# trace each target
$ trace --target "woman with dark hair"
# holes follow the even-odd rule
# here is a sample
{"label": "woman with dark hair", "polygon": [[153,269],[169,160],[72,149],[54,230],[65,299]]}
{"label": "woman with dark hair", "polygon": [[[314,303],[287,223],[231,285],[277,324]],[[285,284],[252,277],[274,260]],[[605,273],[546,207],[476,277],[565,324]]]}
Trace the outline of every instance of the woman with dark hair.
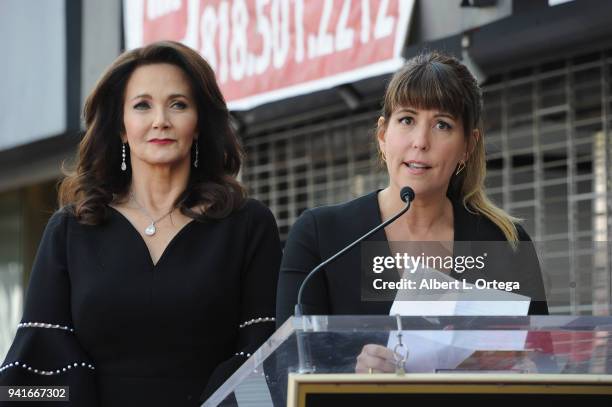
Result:
{"label": "woman with dark hair", "polygon": [[69,386],[71,405],[109,405],[196,406],[203,392],[210,393],[274,332],[275,292],[281,252],[276,223],[270,211],[257,201],[246,198],[243,186],[235,179],[241,165],[242,150],[229,122],[229,113],[210,66],[193,50],[176,42],[160,42],[121,54],[104,74],[85,103],[86,132],[80,144],[76,170],[65,178],[60,187],[60,210],[51,217],[38,250],[29,285],[23,318],[12,346],[0,370],[0,385]]}
{"label": "woman with dark hair", "polygon": [[[389,182],[387,187],[343,204],[316,208],[304,212],[292,227],[286,243],[279,278],[277,305],[277,325],[282,324],[293,312],[299,288],[309,271],[353,241],[399,212],[406,205],[399,196],[403,186],[410,186],[415,194],[410,210],[388,226],[371,237],[370,241],[385,242],[392,252],[396,242],[439,242],[440,253],[454,255],[454,241],[482,242],[501,241],[511,247],[508,258],[491,260],[493,267],[486,268],[488,275],[521,282],[519,291],[513,292],[531,297],[529,314],[548,314],[543,282],[536,254],[531,243],[518,244],[531,239],[517,220],[489,200],[485,192],[486,161],[482,127],[482,95],[476,80],[466,67],[456,59],[433,51],[412,58],[392,77],[385,94],[382,111],[377,123],[376,140],[382,161],[386,166]],[[362,299],[361,251],[355,248],[344,256],[329,264],[309,281],[303,292],[303,313],[319,315],[336,314],[389,314],[394,301],[366,301]],[[382,345],[370,345],[363,349],[357,364],[357,372],[379,372],[395,369],[392,353]],[[410,315],[425,315],[428,309],[413,309],[420,304],[412,302]],[[455,279],[460,279],[460,272],[451,270],[438,270]],[[473,279],[474,273],[465,273],[465,279]]]}

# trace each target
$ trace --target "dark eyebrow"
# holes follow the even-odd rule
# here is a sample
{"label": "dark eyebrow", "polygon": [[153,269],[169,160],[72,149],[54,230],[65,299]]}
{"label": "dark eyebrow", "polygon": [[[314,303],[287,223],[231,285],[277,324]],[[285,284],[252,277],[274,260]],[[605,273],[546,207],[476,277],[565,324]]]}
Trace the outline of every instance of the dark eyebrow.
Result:
{"label": "dark eyebrow", "polygon": [[[184,98],[189,100],[189,97],[185,95],[178,93],[174,94],[172,94],[168,96],[168,99],[172,99],[180,97]],[[151,96],[148,94],[140,94],[130,99],[132,100],[140,98],[149,98],[150,100]]]}
{"label": "dark eyebrow", "polygon": [[[435,118],[444,117],[448,118],[452,120],[456,120],[456,118],[452,115],[448,113],[441,112],[434,115]],[[402,108],[397,112],[406,112],[415,115],[417,115],[417,111],[413,109],[409,108]]]}
{"label": "dark eyebrow", "polygon": [[189,99],[189,97],[183,94],[177,93],[178,94],[173,94],[169,95],[168,99],[172,99],[181,97],[187,99]]}
{"label": "dark eyebrow", "polygon": [[410,113],[416,115],[417,115],[417,112],[415,110],[408,108],[402,108],[398,111],[401,112],[405,112]]}
{"label": "dark eyebrow", "polygon": [[457,120],[451,114],[445,113],[439,113],[434,116],[435,117],[445,117],[453,120]]}
{"label": "dark eyebrow", "polygon": [[140,98],[150,98],[152,97],[148,94],[140,94],[136,96],[131,99],[132,100],[134,100]]}

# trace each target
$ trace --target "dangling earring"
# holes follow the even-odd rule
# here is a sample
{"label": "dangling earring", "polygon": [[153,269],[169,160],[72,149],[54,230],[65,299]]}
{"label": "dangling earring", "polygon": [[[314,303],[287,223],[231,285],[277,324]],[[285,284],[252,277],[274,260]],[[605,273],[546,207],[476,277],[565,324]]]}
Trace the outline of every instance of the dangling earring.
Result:
{"label": "dangling earring", "polygon": [[195,143],[195,159],[193,164],[195,168],[197,168],[199,163],[199,152],[198,145],[198,141],[196,138]]}
{"label": "dangling earring", "polygon": [[122,143],[122,157],[121,170],[125,172],[127,168],[126,161],[126,143]]}
{"label": "dangling earring", "polygon": [[465,161],[461,160],[459,163],[458,167],[455,174],[456,176],[460,174],[466,166]]}

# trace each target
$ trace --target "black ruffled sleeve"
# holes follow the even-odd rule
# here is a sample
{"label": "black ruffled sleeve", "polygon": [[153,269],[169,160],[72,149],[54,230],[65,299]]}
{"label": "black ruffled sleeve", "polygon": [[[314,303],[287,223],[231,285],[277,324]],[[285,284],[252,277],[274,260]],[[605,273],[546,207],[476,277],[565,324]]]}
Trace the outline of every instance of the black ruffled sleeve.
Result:
{"label": "black ruffled sleeve", "polygon": [[[79,343],[78,335],[73,326],[71,314],[71,296],[70,281],[67,265],[67,231],[70,214],[65,210],[60,210],[51,217],[44,232],[33,267],[27,292],[24,314],[11,347],[4,361],[0,367],[0,386],[69,386],[69,402],[61,405],[70,406],[97,406],[95,375],[95,365]],[[0,402],[0,405],[23,405],[23,403]],[[39,405],[50,405],[47,401]]]}

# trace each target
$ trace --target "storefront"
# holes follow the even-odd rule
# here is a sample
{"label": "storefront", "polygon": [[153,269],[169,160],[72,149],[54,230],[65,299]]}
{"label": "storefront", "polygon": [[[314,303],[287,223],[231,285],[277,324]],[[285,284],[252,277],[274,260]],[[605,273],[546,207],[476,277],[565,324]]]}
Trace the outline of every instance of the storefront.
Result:
{"label": "storefront", "polygon": [[[489,170],[487,184],[493,201],[525,220],[525,227],[539,247],[552,313],[609,314],[612,300],[612,252],[608,242],[612,240],[612,49],[611,2],[601,0],[554,2],[528,0],[409,2],[410,14],[393,1],[339,1],[301,2],[266,2],[260,11],[249,1],[226,2],[189,0],[168,2],[136,0],[111,2],[57,0],[40,5],[14,7],[23,18],[1,17],[17,34],[20,23],[23,27],[19,48],[34,50],[32,55],[15,66],[2,88],[21,75],[41,93],[49,83],[61,84],[41,94],[55,97],[41,100],[15,89],[26,98],[16,103],[23,108],[15,120],[1,124],[0,140],[0,188],[0,354],[8,346],[21,313],[24,287],[42,229],[55,204],[55,184],[61,175],[59,163],[74,154],[80,128],[79,115],[83,100],[104,68],[118,55],[122,38],[126,48],[162,38],[183,39],[214,61],[218,78],[233,86],[223,88],[248,156],[241,175],[251,194],[273,210],[283,240],[299,214],[306,208],[345,201],[386,185],[386,178],[378,163],[373,133],[385,85],[400,56],[407,58],[425,49],[440,49],[462,58],[482,80],[485,102],[485,131]],[[378,36],[383,39],[389,16],[393,19],[391,53],[369,54],[380,69],[364,71],[321,51],[331,43],[332,49],[344,52],[350,36],[362,46]],[[306,65],[290,65],[291,79],[303,75],[303,83],[285,83],[287,78],[266,74],[266,70],[282,65],[283,58],[295,61],[321,58],[327,62],[310,73]],[[232,68],[231,58],[240,58],[242,40],[253,40],[247,34],[257,38],[269,35],[269,54],[265,59],[261,40],[252,43],[258,53],[250,63],[247,51],[243,68]],[[294,21],[304,15],[303,50],[283,41],[283,19]],[[15,143],[15,130],[30,126],[31,110],[45,111],[48,123],[27,133],[34,136]],[[150,18],[149,25],[140,22],[141,37],[129,33],[135,23],[127,9],[127,3],[140,3],[141,19]],[[57,14],[56,39],[31,17]],[[242,37],[223,30],[242,24],[245,14],[269,24],[245,26]],[[372,22],[368,29],[353,29],[349,16],[364,15],[366,6]],[[58,54],[59,66],[51,65],[52,55],[40,54],[47,48]],[[213,36],[226,45],[216,49],[207,36]],[[326,9],[328,13],[327,29],[320,29]],[[333,70],[346,65],[351,74]],[[300,16],[295,4],[305,6]],[[44,48],[36,38],[46,38]],[[358,56],[366,55],[367,46]]]}
{"label": "storefront", "polygon": [[[513,15],[446,37],[406,45],[404,56],[409,57],[425,49],[441,49],[466,59],[466,51],[473,70],[481,76],[485,103],[485,132],[488,163],[488,191],[494,201],[514,215],[524,219],[524,225],[537,245],[544,272],[551,313],[609,314],[611,301],[612,241],[612,141],[610,131],[612,120],[612,44],[609,39],[610,29],[605,17],[612,12],[610,3],[595,1],[569,2],[555,6],[539,2],[513,1]],[[351,84],[348,88],[357,98],[352,106],[342,94],[342,88],[301,98],[306,102],[338,99],[336,104],[292,114],[281,110],[274,119],[248,127],[242,133],[248,157],[243,178],[254,195],[272,208],[277,217],[282,238],[286,237],[291,225],[305,208],[345,201],[386,185],[386,179],[379,166],[373,134],[386,79],[382,77]],[[416,18],[426,21],[437,15],[434,9],[416,8]],[[464,17],[475,10],[463,9]]]}

